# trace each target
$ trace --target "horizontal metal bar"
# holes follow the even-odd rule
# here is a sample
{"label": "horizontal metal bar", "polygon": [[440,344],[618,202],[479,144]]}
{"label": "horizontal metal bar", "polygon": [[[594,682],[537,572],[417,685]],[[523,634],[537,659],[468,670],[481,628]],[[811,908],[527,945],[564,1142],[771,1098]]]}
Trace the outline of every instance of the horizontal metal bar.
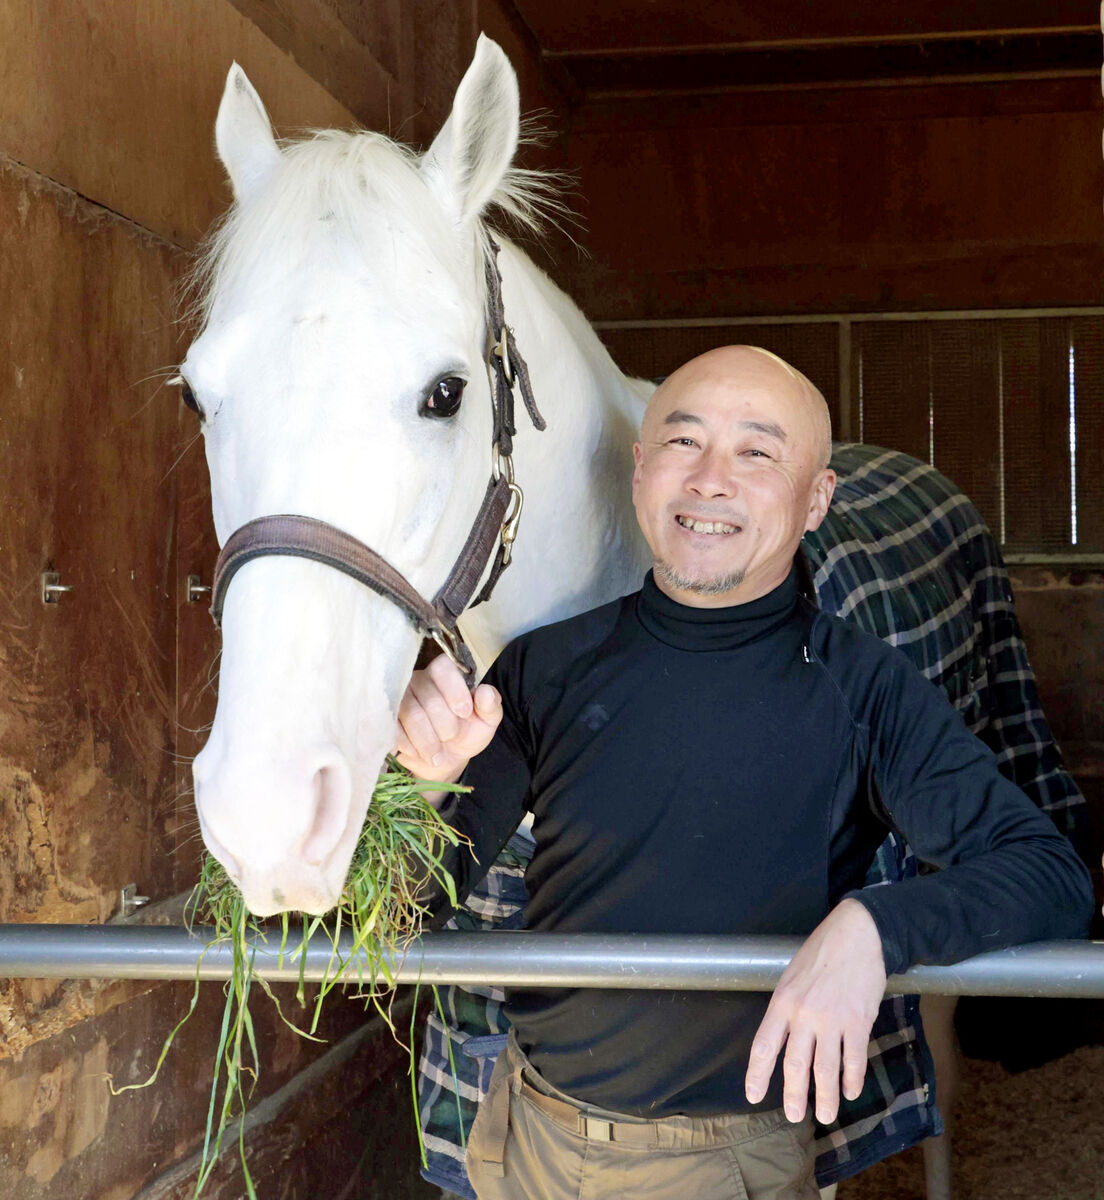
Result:
{"label": "horizontal metal bar", "polygon": [[[390,965],[397,982],[488,984],[515,986],[764,991],[773,989],[801,939],[664,935],[441,932],[426,935]],[[0,924],[0,978],[36,978],[227,979],[233,956],[227,944],[206,948],[211,931],[169,927]],[[919,966],[889,980],[887,992],[1104,998],[1104,942],[1062,941],[1039,943],[984,954],[952,966]],[[281,964],[278,936],[256,942],[255,969],[267,979],[290,981],[300,978],[298,960],[291,957],[300,940],[292,937]],[[333,948],[325,938],[316,937],[306,950],[305,979],[320,980],[331,967]],[[355,962],[345,976],[355,983],[358,969]],[[346,936],[339,950],[347,958],[351,946]]]}

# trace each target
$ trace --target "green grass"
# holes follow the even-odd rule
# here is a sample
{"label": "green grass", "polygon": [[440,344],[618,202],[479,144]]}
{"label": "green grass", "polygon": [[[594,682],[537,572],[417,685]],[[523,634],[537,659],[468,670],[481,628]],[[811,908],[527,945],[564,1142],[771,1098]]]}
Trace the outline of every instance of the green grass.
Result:
{"label": "green grass", "polygon": [[[215,1167],[228,1128],[243,1115],[261,1070],[250,1007],[253,990],[258,987],[272,1000],[285,1023],[301,1035],[315,1041],[324,1002],[335,987],[354,987],[356,995],[375,1007],[398,1038],[389,1003],[396,986],[391,965],[419,934],[428,913],[423,897],[428,882],[443,890],[455,905],[455,884],[441,862],[446,851],[462,840],[425,798],[425,791],[465,791],[461,786],[416,780],[391,757],[376,786],[338,905],[324,917],[285,913],[273,923],[262,924],[247,910],[242,896],[221,865],[208,854],[203,861],[200,880],[188,905],[188,924],[214,930],[207,948],[228,943],[232,948],[232,974],[225,987],[226,997],[215,1060],[201,1161],[194,1196],[198,1198]],[[280,962],[299,960],[301,973],[296,999],[309,1017],[302,1027],[289,1019],[269,985],[254,970],[258,943],[267,946],[278,938]],[[308,941],[321,937],[333,948],[325,976],[311,1002],[303,975]],[[186,1015],[168,1035],[152,1075],[141,1084],[111,1089],[116,1093],[154,1083],[177,1032],[195,1009],[200,987],[198,978]],[[237,1139],[247,1195],[258,1200],[245,1155],[244,1122],[239,1122]],[[407,1042],[417,1118],[413,1025]],[[302,926],[302,937],[289,953],[288,944],[293,924]],[[346,930],[351,936],[351,950],[339,950],[339,939]]]}

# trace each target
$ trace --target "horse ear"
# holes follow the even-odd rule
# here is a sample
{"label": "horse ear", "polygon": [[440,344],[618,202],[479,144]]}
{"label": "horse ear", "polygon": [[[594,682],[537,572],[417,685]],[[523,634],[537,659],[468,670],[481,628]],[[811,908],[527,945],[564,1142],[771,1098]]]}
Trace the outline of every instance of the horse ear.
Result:
{"label": "horse ear", "polygon": [[516,74],[501,47],[482,33],[478,40],[473,60],[457,89],[451,113],[423,159],[422,169],[459,224],[475,218],[491,200],[511,163],[518,144],[520,117],[520,99]]}
{"label": "horse ear", "polygon": [[281,158],[266,110],[259,96],[242,68],[235,62],[229,71],[216,122],[215,135],[217,152],[229,176],[235,199],[240,201],[264,181]]}

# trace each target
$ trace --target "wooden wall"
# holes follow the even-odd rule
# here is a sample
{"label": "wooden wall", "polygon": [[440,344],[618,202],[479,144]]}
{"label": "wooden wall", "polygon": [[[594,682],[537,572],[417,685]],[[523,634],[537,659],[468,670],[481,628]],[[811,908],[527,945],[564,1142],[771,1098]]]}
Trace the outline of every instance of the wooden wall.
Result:
{"label": "wooden wall", "polygon": [[592,257],[575,263],[561,276],[594,319],[1021,307],[1100,304],[1104,296],[1104,245],[1100,236],[1104,169],[1100,154],[1101,92],[1096,79],[1071,79],[909,87],[779,91],[652,101],[612,100],[587,104],[575,116],[567,156],[579,172],[587,231],[581,241]]}
{"label": "wooden wall", "polygon": [[[193,419],[161,378],[179,360],[188,335],[175,319],[177,293],[192,247],[229,199],[213,149],[212,127],[227,68],[237,59],[257,85],[280,132],[357,122],[423,143],[442,121],[481,27],[499,38],[519,67],[527,107],[557,106],[523,28],[493,0],[380,0],[369,5],[348,0],[9,0],[0,7],[0,765],[0,921],[102,922],[114,915],[120,888],[134,881],[156,904],[194,882],[199,849],[186,766],[214,709],[210,678],[218,643],[204,606],[184,604],[184,579],[192,571],[209,580],[215,554],[204,465]],[[190,1195],[222,1002],[218,986],[204,986],[199,1008],[155,1087],[112,1098],[103,1076],[128,1084],[145,1078],[192,992],[184,985],[0,980],[0,1195],[18,1200],[99,1200]],[[255,1093],[249,1152],[264,1196],[421,1195],[404,1053],[353,1003],[334,1006],[320,1050],[290,1034],[270,1012],[258,1012],[267,1068]],[[41,604],[39,575],[50,566],[74,589],[55,607]],[[231,1164],[210,1189],[211,1196],[241,1196],[241,1180]]]}

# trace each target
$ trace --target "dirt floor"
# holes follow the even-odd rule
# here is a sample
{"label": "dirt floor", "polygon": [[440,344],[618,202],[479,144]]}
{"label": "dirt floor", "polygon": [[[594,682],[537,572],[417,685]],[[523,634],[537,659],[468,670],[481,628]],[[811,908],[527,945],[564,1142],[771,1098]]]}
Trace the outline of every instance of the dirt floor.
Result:
{"label": "dirt floor", "polygon": [[[964,1060],[952,1149],[956,1200],[1104,1200],[1104,1046],[1088,1046],[1044,1066],[1011,1075],[996,1063]],[[919,1147],[877,1165],[862,1175],[839,1185],[837,1200],[924,1200],[922,1152]]]}

